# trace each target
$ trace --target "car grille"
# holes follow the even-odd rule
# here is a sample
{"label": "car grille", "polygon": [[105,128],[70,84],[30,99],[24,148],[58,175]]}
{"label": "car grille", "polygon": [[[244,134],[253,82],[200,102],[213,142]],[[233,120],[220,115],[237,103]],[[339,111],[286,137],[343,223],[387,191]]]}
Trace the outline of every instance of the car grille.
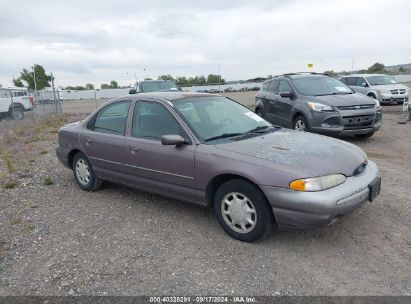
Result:
{"label": "car grille", "polygon": [[343,117],[343,122],[346,130],[347,129],[356,129],[371,126],[374,120],[375,116],[376,115],[361,115],[359,116],[353,116]]}
{"label": "car grille", "polygon": [[390,90],[391,94],[395,95],[400,94],[405,94],[406,90],[404,89],[392,89],[394,90]]}
{"label": "car grille", "polygon": [[364,105],[360,105],[346,106],[338,106],[337,108],[341,110],[350,110],[365,109],[374,108],[375,104],[368,104]]}

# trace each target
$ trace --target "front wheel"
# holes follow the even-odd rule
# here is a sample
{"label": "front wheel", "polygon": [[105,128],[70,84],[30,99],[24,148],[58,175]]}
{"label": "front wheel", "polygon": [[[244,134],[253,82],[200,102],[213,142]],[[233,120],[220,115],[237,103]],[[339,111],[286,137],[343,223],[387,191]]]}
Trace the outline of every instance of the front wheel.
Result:
{"label": "front wheel", "polygon": [[304,116],[300,115],[299,116],[298,115],[294,121],[294,122],[293,126],[295,130],[300,131],[308,132],[309,130],[308,124]]}
{"label": "front wheel", "polygon": [[94,191],[100,188],[102,184],[102,180],[97,177],[88,158],[82,153],[78,152],[75,156],[73,162],[73,171],[76,182],[80,188],[86,191]]}
{"label": "front wheel", "polygon": [[219,187],[214,198],[214,211],[222,228],[232,237],[241,241],[252,242],[264,238],[272,229],[274,225],[274,218],[272,210],[262,192],[254,185],[246,181],[239,179],[234,179],[226,182]]}

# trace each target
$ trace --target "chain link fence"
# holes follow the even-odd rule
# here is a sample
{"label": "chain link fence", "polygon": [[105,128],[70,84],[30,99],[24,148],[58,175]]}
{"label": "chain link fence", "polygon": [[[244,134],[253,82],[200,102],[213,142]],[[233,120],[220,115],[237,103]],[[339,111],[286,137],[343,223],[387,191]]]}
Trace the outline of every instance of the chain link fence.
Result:
{"label": "chain link fence", "polygon": [[0,130],[1,130],[18,125],[27,125],[46,118],[52,115],[62,115],[60,93],[53,90],[32,90],[20,88],[2,88],[0,91]]}

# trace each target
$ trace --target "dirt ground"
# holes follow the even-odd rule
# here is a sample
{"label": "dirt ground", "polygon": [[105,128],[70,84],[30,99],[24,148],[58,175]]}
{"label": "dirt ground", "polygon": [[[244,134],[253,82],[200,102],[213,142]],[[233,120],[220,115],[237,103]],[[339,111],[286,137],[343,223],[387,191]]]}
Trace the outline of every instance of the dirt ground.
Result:
{"label": "dirt ground", "polygon": [[[398,106],[384,106],[383,128],[368,140],[345,139],[363,148],[379,166],[383,181],[381,194],[375,202],[367,204],[333,225],[316,231],[300,232],[287,231],[275,232],[261,242],[250,244],[234,240],[223,232],[210,210],[159,196],[107,183],[101,191],[91,193],[82,191],[75,183],[71,172],[59,163],[54,153],[57,142],[56,133],[59,125],[82,117],[95,108],[94,101],[63,102],[64,113],[75,113],[27,130],[15,130],[1,134],[0,186],[0,295],[232,295],[411,295],[411,222],[410,218],[411,124],[401,125],[396,123],[403,114]],[[233,97],[243,103],[251,105],[255,92],[233,93]]]}

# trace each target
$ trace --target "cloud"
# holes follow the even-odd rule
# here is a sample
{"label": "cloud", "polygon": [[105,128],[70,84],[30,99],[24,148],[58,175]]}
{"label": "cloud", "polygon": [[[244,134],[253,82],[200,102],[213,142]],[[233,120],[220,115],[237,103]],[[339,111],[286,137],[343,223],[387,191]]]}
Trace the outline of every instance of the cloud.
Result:
{"label": "cloud", "polygon": [[317,71],[350,69],[354,57],[356,69],[366,67],[377,61],[387,64],[410,63],[411,42],[408,38],[411,25],[409,15],[411,4],[408,0],[378,1],[329,0],[291,1],[206,1],[131,1],[27,1],[23,2],[9,1],[0,4],[0,11],[8,13],[0,15],[0,84],[9,85],[11,78],[17,76],[22,68],[29,67],[35,63],[42,64],[48,72],[53,72],[58,83],[62,85],[76,85],[91,82],[97,85],[115,79],[121,84],[128,84],[134,81],[134,73],[140,78],[147,76],[155,77],[162,74],[185,75],[205,75],[218,72],[218,64],[225,79],[241,79],[280,73],[306,70],[307,63],[313,63]]}

